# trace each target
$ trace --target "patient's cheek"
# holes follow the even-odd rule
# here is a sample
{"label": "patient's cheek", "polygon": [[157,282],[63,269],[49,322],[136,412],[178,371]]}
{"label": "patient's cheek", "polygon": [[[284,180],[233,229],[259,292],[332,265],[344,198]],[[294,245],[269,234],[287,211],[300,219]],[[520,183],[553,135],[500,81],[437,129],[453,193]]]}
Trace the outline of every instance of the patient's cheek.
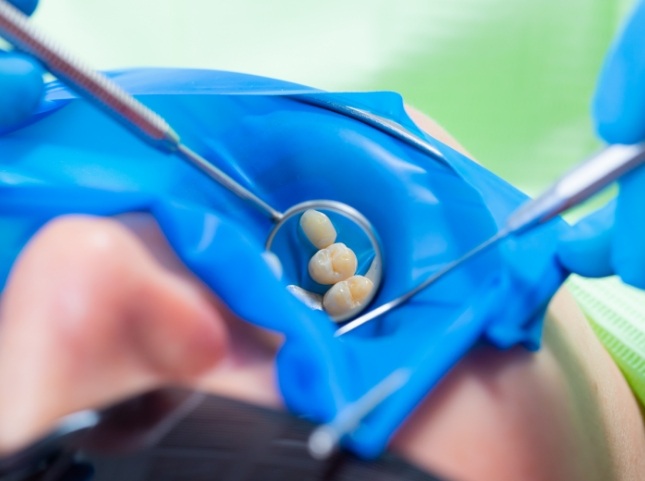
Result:
{"label": "patient's cheek", "polygon": [[419,465],[447,478],[463,481],[476,481],[481,479],[537,481],[569,481],[575,479],[593,479],[581,477],[579,451],[584,448],[569,411],[572,404],[557,365],[546,349],[535,355],[518,348],[508,352],[501,352],[489,347],[480,347],[466,357],[430,395],[396,435],[394,442],[394,449]]}
{"label": "patient's cheek", "polygon": [[160,384],[189,382],[215,365],[226,355],[228,344],[227,332],[220,314],[213,306],[210,297],[195,280],[160,263],[131,231],[114,220],[83,217],[67,217],[52,222],[40,231],[28,244],[14,266],[3,294],[0,316],[0,419],[0,446],[9,444],[22,436],[46,429],[57,417],[76,410],[99,406]]}

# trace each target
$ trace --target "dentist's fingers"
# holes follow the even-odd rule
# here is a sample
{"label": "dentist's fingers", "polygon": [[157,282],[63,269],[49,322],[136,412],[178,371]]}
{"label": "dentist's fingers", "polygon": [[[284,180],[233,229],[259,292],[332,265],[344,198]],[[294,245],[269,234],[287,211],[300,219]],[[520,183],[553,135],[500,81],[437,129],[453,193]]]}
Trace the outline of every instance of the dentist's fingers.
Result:
{"label": "dentist's fingers", "polygon": [[38,4],[38,0],[9,0],[9,2],[18,8],[26,14],[31,15],[35,10]]}
{"label": "dentist's fingers", "polygon": [[[24,54],[12,52],[7,53],[0,50],[0,130],[4,128],[10,128],[27,118],[37,106],[42,96],[44,88],[43,83],[43,70],[35,60]],[[29,16],[36,8],[39,0],[10,0],[10,3]]]}
{"label": "dentist's fingers", "polygon": [[638,288],[645,289],[645,170],[641,167],[630,173],[620,180],[620,191],[616,202],[615,223],[613,230],[613,238],[611,258],[614,272],[625,282]]}
{"label": "dentist's fingers", "polygon": [[18,53],[8,53],[0,51],[0,129],[13,126],[24,120],[37,107],[43,92],[42,68],[26,55]]}
{"label": "dentist's fingers", "polygon": [[616,205],[615,201],[611,201],[606,205],[593,212],[572,226],[561,236],[557,251],[558,259],[567,270],[588,277],[602,277],[611,275],[615,272],[611,260],[613,232],[612,228],[615,223],[615,217]]}
{"label": "dentist's fingers", "polygon": [[24,444],[50,428],[59,417],[77,410],[104,405],[160,384],[193,382],[203,373],[213,368],[226,354],[228,346],[227,332],[220,314],[208,293],[194,277],[188,276],[158,235],[148,240],[160,251],[166,252],[164,260],[152,254],[132,229],[114,220],[84,217],[67,217],[53,221],[32,239],[16,262],[3,294],[0,309],[0,449],[9,450]]}
{"label": "dentist's fingers", "polygon": [[645,203],[645,169],[640,168],[620,180],[620,192],[618,198],[611,201],[601,208],[593,212],[574,225],[562,235],[558,248],[558,259],[566,269],[583,276],[600,277],[618,275],[624,282],[645,290],[645,211],[643,207]]}
{"label": "dentist's fingers", "polygon": [[641,0],[635,6],[631,15],[616,38],[606,58],[596,89],[593,105],[593,115],[598,133],[608,143],[636,143],[645,139],[645,91],[643,87],[645,80],[645,37],[642,32],[645,21],[645,1]]}

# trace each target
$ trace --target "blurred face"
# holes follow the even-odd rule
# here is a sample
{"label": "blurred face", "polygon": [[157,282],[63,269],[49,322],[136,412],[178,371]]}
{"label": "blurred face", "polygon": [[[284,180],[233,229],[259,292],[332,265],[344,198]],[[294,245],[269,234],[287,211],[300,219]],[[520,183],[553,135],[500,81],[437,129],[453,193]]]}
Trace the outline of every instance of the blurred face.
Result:
{"label": "blurred face", "polygon": [[[0,450],[18,447],[49,429],[60,416],[81,409],[108,404],[126,396],[165,384],[188,385],[280,409],[282,403],[276,388],[273,358],[282,339],[238,319],[176,258],[154,220],[140,213],[107,219],[81,216],[62,217],[46,225],[29,243],[14,266],[0,303]],[[564,292],[554,300],[545,332],[545,348],[535,355],[517,348],[503,353],[487,347],[473,349],[419,407],[393,439],[392,449],[416,464],[439,475],[458,480],[578,480],[636,479],[645,469],[645,434],[637,405],[620,374]],[[424,119],[435,138],[444,135]]]}

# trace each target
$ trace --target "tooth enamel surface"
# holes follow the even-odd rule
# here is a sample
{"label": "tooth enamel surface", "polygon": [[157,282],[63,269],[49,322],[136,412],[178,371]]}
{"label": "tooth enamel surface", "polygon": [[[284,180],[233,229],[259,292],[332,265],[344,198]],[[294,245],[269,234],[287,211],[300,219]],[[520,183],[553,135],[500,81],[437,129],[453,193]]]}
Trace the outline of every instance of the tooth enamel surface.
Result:
{"label": "tooth enamel surface", "polygon": [[346,279],[355,274],[357,267],[357,261],[356,254],[343,243],[335,243],[326,248],[320,250],[310,259],[308,267],[309,273],[313,280],[321,284],[332,284]]}
{"label": "tooth enamel surface", "polygon": [[365,303],[371,294],[373,287],[373,282],[364,276],[356,275],[346,280],[337,283],[329,289],[323,298],[323,306],[326,312],[333,316],[341,316],[352,310],[357,308]]}
{"label": "tooth enamel surface", "polygon": [[304,212],[300,219],[300,225],[303,231],[312,244],[319,249],[323,249],[331,245],[336,241],[337,233],[331,221],[327,215],[315,210],[311,209]]}

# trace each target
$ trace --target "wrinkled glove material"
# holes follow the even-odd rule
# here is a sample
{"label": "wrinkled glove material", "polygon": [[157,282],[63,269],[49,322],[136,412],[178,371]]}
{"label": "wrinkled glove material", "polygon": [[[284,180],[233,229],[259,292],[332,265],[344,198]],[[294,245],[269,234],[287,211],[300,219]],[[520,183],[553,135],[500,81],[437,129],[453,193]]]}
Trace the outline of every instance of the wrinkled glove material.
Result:
{"label": "wrinkled glove material", "polygon": [[[462,356],[476,343],[484,340],[504,349],[520,343],[530,349],[539,348],[545,306],[566,277],[553,255],[563,223],[555,222],[480,255],[394,311],[338,339],[333,337],[335,327],[323,313],[309,310],[285,290],[288,279],[276,277],[263,254],[263,245],[272,223],[262,214],[177,158],[155,151],[59,84],[52,83],[39,111],[21,126],[0,136],[0,278],[4,284],[12,263],[25,243],[47,220],[70,213],[110,216],[133,211],[153,214],[180,259],[239,315],[249,322],[286,334],[277,362],[279,388],[289,409],[318,421],[329,421],[337,412],[398,367],[409,367],[413,373],[408,383],[377,408],[345,442],[346,446],[365,457],[378,456],[399,424]],[[406,114],[400,96],[391,92],[332,94],[276,80],[226,72],[166,69],[137,69],[110,73],[117,82],[167,119],[188,145],[275,207],[283,210],[299,202],[314,199],[333,199],[352,205],[372,221],[381,239],[385,255],[383,284],[373,305],[377,306],[405,292],[444,265],[495,233],[510,212],[526,198],[506,182],[452,149],[423,133]],[[297,101],[299,95],[328,96],[395,120],[437,147],[446,159],[437,160],[379,130],[351,118]]]}

